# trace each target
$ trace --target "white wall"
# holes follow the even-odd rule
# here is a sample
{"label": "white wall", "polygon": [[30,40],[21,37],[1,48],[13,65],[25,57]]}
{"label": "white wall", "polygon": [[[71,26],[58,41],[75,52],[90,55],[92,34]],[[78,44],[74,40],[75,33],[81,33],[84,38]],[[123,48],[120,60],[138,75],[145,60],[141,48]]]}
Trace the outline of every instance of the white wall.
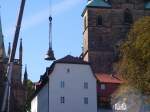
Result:
{"label": "white wall", "polygon": [[40,91],[38,95],[38,112],[48,112],[48,107],[49,109],[48,104],[48,82]]}
{"label": "white wall", "polygon": [[48,107],[49,109],[48,104],[48,82],[40,91],[36,96],[36,98],[35,96],[31,103],[31,112],[48,112]]}
{"label": "white wall", "polygon": [[[91,69],[89,65],[73,64],[65,64],[57,63],[55,66],[54,70],[50,76],[49,77],[49,112],[97,112],[97,101],[96,84],[96,80],[92,73]],[[60,103],[60,97],[63,96],[65,97],[65,103],[63,104]],[[89,101],[88,104],[84,104],[84,97],[88,97]],[[63,81],[65,82],[65,87],[63,88],[60,87],[60,82]],[[88,89],[84,89],[84,82],[88,82]],[[70,69],[70,73],[67,73],[67,69],[69,68]]]}
{"label": "white wall", "polygon": [[37,112],[37,96],[35,97],[34,98],[31,103],[31,112]]}

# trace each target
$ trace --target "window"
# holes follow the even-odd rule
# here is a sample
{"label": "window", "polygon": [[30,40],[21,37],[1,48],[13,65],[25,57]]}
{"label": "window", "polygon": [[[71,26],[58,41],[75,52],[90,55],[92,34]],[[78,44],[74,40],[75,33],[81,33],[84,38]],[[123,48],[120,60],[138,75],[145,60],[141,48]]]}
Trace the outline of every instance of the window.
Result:
{"label": "window", "polygon": [[88,82],[84,82],[84,89],[88,89]]}
{"label": "window", "polygon": [[88,104],[88,97],[84,97],[84,104]]}
{"label": "window", "polygon": [[68,67],[67,69],[67,73],[70,73],[70,69]]}
{"label": "window", "polygon": [[65,103],[65,97],[63,96],[64,97],[60,97],[60,103],[63,104]]}
{"label": "window", "polygon": [[133,18],[131,13],[129,9],[126,9],[124,12],[124,23],[131,24],[133,23]]}
{"label": "window", "polygon": [[102,16],[100,14],[97,18],[97,25],[102,25]]}
{"label": "window", "polygon": [[65,87],[65,82],[63,81],[60,82],[60,87],[63,88]]}
{"label": "window", "polygon": [[101,84],[101,90],[105,90],[106,88],[105,84]]}

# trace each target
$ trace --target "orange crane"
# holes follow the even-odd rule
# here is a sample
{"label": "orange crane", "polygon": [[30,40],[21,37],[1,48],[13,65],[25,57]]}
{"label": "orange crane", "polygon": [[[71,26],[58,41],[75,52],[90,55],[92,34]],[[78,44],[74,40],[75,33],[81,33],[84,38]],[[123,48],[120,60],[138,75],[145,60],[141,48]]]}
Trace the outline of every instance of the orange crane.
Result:
{"label": "orange crane", "polygon": [[9,109],[10,105],[10,101],[11,85],[12,69],[15,56],[16,52],[17,45],[20,31],[20,29],[22,21],[24,9],[26,1],[27,0],[21,0],[21,2],[19,14],[18,18],[15,32],[14,37],[12,48],[10,57],[9,58],[7,70],[6,76],[7,78],[5,88],[3,100],[2,105],[1,112],[10,112],[10,107]]}

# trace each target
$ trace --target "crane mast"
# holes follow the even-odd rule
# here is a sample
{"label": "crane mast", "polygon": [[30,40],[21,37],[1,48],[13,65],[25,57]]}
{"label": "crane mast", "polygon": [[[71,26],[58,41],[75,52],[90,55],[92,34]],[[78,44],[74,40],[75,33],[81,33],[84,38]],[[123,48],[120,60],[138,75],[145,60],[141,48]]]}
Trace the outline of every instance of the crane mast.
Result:
{"label": "crane mast", "polygon": [[24,9],[26,0],[21,0],[21,2],[18,18],[16,28],[14,36],[14,38],[11,52],[8,62],[8,64],[6,76],[7,78],[5,88],[3,100],[2,105],[1,112],[6,112],[5,110],[7,109],[7,112],[11,112],[10,111],[10,101],[11,85],[12,69],[15,56],[16,52],[17,45],[20,31],[22,21]]}

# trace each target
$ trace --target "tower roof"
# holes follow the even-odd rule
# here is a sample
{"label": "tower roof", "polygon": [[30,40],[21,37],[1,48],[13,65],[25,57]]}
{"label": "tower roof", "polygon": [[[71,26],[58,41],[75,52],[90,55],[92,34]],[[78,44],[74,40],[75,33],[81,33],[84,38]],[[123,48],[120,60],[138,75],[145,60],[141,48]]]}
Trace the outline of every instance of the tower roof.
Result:
{"label": "tower roof", "polygon": [[27,83],[28,79],[27,66],[25,66],[24,78],[23,83],[25,86]]}
{"label": "tower roof", "polygon": [[111,8],[111,5],[105,0],[92,0],[88,1],[87,7],[96,7],[107,8]]}
{"label": "tower roof", "polygon": [[4,58],[2,59],[6,58],[5,47],[4,46],[4,42],[2,30],[1,17],[0,18],[0,58]]}
{"label": "tower roof", "polygon": [[150,1],[149,1],[145,3],[145,9],[150,9]]}
{"label": "tower roof", "polygon": [[9,58],[11,51],[11,43],[9,41],[8,51],[7,55]]}
{"label": "tower roof", "polygon": [[22,37],[20,40],[20,45],[19,49],[21,52],[23,48],[22,45]]}

